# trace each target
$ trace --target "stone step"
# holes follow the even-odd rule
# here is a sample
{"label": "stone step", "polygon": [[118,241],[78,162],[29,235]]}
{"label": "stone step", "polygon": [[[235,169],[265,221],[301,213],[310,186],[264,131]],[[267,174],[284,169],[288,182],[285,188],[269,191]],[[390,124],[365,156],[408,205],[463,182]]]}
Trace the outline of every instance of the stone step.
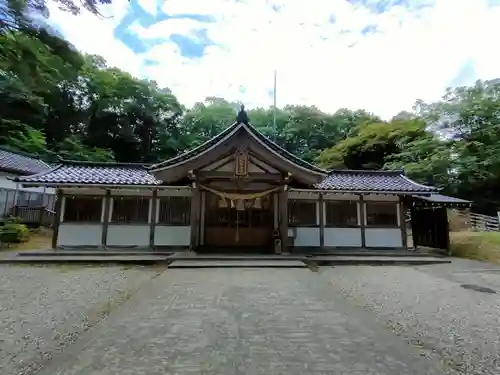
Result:
{"label": "stone step", "polygon": [[63,251],[35,251],[19,252],[16,256],[25,257],[49,257],[53,256],[57,257],[64,256],[73,256],[77,257],[84,256],[94,256],[98,257],[117,256],[163,256],[161,257],[171,256],[174,252],[152,251],[133,251],[99,250],[67,250]]}
{"label": "stone step", "polygon": [[309,257],[302,255],[293,255],[289,254],[277,255],[266,255],[244,254],[231,255],[223,254],[207,254],[185,253],[181,252],[179,253],[173,254],[168,258],[177,261],[207,261],[207,262],[214,261],[253,261],[301,261],[306,259]]}
{"label": "stone step", "polygon": [[327,252],[311,252],[310,256],[318,257],[341,256],[356,256],[367,257],[371,256],[378,257],[382,256],[397,257],[430,257],[435,258],[446,257],[446,255],[437,254],[421,252],[415,252],[403,250],[380,250],[335,250]]}
{"label": "stone step", "polygon": [[89,263],[111,264],[116,263],[141,264],[170,263],[166,256],[143,255],[125,256],[121,255],[119,256],[32,256],[34,257],[26,256],[21,256],[0,258],[0,263],[7,264],[71,264],[84,263],[91,264]]}
{"label": "stone step", "polygon": [[306,268],[307,266],[303,261],[280,261],[264,260],[260,261],[252,260],[237,260],[215,261],[207,261],[201,260],[193,261],[175,260],[167,267],[176,269],[185,268]]}
{"label": "stone step", "polygon": [[353,265],[423,265],[434,264],[451,263],[451,259],[442,257],[423,257],[419,256],[415,257],[387,256],[323,256],[313,257],[306,261],[319,266]]}
{"label": "stone step", "polygon": [[210,259],[193,257],[189,259],[177,258],[149,254],[151,255],[142,255],[68,256],[64,255],[54,256],[6,256],[0,259],[0,263],[9,264],[63,264],[92,263],[111,264],[116,263],[139,264],[154,264],[158,263],[169,264],[171,268],[204,268],[243,267],[297,267],[320,266],[363,265],[377,266],[382,265],[422,265],[446,263],[451,263],[451,258],[415,257],[395,257],[381,256],[377,257],[369,256],[365,257],[357,256],[349,257],[345,256],[311,257],[300,259],[292,259],[284,257],[279,259],[269,259],[263,258],[257,259],[232,257],[223,259],[215,258]]}

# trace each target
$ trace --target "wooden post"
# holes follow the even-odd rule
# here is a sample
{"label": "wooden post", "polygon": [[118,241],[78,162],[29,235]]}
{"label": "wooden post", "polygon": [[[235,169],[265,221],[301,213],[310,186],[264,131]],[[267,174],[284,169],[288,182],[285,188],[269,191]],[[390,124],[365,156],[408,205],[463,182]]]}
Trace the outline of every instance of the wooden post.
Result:
{"label": "wooden post", "polygon": [[408,250],[408,242],[407,244],[408,239],[407,228],[405,210],[405,204],[404,200],[400,198],[399,207],[399,212],[401,229],[402,241],[402,245],[403,249]]}
{"label": "wooden post", "polygon": [[207,199],[205,190],[201,193],[201,197],[200,218],[200,226],[199,239],[199,243],[202,247],[205,243],[205,227],[206,217],[205,219],[206,214],[205,209],[206,211],[206,199]]}
{"label": "wooden post", "polygon": [[361,241],[361,246],[362,248],[366,248],[366,224],[365,219],[366,215],[365,212],[366,210],[365,203],[363,195],[360,195],[360,201],[359,199],[360,209],[360,221]]}
{"label": "wooden post", "polygon": [[2,188],[2,194],[5,193],[5,203],[3,212],[3,216],[7,217],[7,211],[9,194],[9,190]]}
{"label": "wooden post", "polygon": [[103,197],[104,201],[104,209],[102,227],[101,248],[105,248],[107,244],[107,238],[109,223],[110,206],[111,202],[111,192],[110,190],[106,190],[105,196]]}
{"label": "wooden post", "polygon": [[156,225],[156,221],[157,215],[156,217],[158,198],[158,191],[159,190],[155,189],[153,191],[151,205],[150,227],[149,242],[149,247],[154,250],[155,230]]}
{"label": "wooden post", "polygon": [[16,187],[14,193],[13,202],[14,212],[14,216],[17,216],[17,205],[18,205],[17,201],[19,190],[19,183],[16,183]]}
{"label": "wooden post", "polygon": [[57,243],[59,231],[60,222],[62,213],[62,208],[63,192],[60,188],[57,191],[57,196],[55,206],[55,212],[53,224],[52,246],[53,250],[57,248]]}
{"label": "wooden post", "polygon": [[279,212],[279,228],[281,239],[281,245],[282,253],[285,253],[289,251],[288,228],[288,198],[286,188],[286,184],[279,193],[279,202],[278,206]]}
{"label": "wooden post", "polygon": [[38,208],[39,212],[39,227],[42,227],[44,223],[44,218],[45,208],[42,206]]}
{"label": "wooden post", "polygon": [[442,230],[442,234],[445,236],[444,241],[444,245],[447,256],[452,256],[452,252],[450,240],[450,228],[448,218],[448,210],[444,207],[442,207],[437,210],[441,212],[443,229]]}
{"label": "wooden post", "polygon": [[323,251],[324,247],[324,234],[325,224],[324,220],[325,206],[324,197],[322,193],[319,193],[319,213],[320,239],[320,247]]}
{"label": "wooden post", "polygon": [[196,183],[193,183],[192,195],[191,200],[191,215],[190,221],[191,231],[190,246],[190,250],[195,250],[198,246],[199,242],[198,241],[199,235],[200,211],[201,193],[199,188]]}

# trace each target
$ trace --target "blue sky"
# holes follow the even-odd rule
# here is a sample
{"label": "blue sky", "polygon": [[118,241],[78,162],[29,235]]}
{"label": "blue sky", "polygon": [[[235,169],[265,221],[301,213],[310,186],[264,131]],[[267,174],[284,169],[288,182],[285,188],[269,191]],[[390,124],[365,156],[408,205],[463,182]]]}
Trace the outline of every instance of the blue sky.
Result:
{"label": "blue sky", "polygon": [[500,33],[500,0],[199,0],[114,0],[112,5],[103,7],[104,19],[85,13],[75,16],[60,11],[54,6],[49,20],[81,51],[102,55],[112,65],[127,71],[136,76],[150,78],[171,89],[181,102],[188,106],[209,96],[217,96],[240,101],[251,107],[272,105],[273,70],[278,70],[277,105],[298,104],[315,105],[323,110],[332,112],[341,107],[365,109],[387,118],[403,110],[410,110],[416,99],[436,100],[443,94],[446,87],[473,83],[477,79],[500,78],[500,54],[497,50],[497,37]]}

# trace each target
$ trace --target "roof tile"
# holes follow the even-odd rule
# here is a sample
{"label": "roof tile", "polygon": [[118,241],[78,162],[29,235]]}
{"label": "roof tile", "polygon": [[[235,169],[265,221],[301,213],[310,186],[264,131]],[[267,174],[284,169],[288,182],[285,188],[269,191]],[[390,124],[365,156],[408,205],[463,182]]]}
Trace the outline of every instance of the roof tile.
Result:
{"label": "roof tile", "polygon": [[65,162],[69,164],[63,164],[45,172],[30,176],[26,176],[18,178],[19,182],[30,183],[61,184],[83,184],[122,185],[157,185],[162,183],[148,172],[146,168],[140,165],[120,164],[110,164],[104,163],[100,164],[88,163],[77,163]]}
{"label": "roof tile", "polygon": [[7,170],[23,174],[33,174],[48,170],[51,167],[41,160],[25,155],[7,150],[0,149],[0,169]]}
{"label": "roof tile", "polygon": [[239,127],[243,127],[255,137],[261,141],[271,149],[289,161],[298,165],[304,168],[309,169],[317,173],[326,173],[326,171],[309,163],[302,159],[294,155],[271,140],[250,124],[246,124],[235,122],[220,133],[197,147],[175,157],[151,166],[152,171],[153,170],[170,166],[174,164],[182,162],[202,153],[220,142],[233,131]]}
{"label": "roof tile", "polygon": [[345,170],[331,171],[328,176],[314,187],[325,190],[360,191],[377,191],[400,192],[432,192],[437,190],[432,187],[422,185],[405,177],[401,171],[367,171]]}
{"label": "roof tile", "polygon": [[423,196],[425,197],[415,196],[414,198],[432,203],[451,204],[459,204],[468,205],[472,204],[472,201],[466,200],[459,198],[437,194],[432,194],[429,196]]}

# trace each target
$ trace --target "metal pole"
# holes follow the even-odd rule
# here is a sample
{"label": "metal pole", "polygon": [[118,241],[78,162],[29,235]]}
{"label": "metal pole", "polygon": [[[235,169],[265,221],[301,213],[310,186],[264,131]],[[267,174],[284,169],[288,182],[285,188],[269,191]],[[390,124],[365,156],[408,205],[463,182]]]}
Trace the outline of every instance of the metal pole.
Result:
{"label": "metal pole", "polygon": [[275,69],[274,74],[274,81],[273,100],[273,128],[274,140],[275,142],[277,137],[276,120],[276,96],[277,76],[277,72]]}

